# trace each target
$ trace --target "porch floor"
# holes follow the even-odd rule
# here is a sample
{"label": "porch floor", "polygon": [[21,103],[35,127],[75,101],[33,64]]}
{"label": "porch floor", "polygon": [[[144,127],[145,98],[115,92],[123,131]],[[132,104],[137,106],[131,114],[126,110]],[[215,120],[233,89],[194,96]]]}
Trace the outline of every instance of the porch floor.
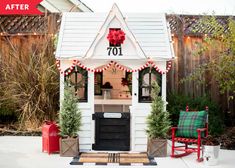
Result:
{"label": "porch floor", "polygon": [[[60,157],[59,154],[53,154],[49,155],[46,153],[42,153],[41,144],[41,137],[19,136],[0,136],[0,167],[3,168],[33,168],[31,167],[38,168],[43,168],[41,167],[50,168],[70,168],[81,167],[85,168],[98,167],[105,167],[103,166],[92,166],[86,165],[81,166],[69,165],[72,159],[71,157]],[[168,143],[168,157],[160,158],[155,158],[158,165],[155,167],[162,168],[206,168],[203,163],[198,163],[196,160],[196,154],[191,154],[185,157],[181,158],[169,158],[170,150],[170,140]],[[235,154],[235,150],[220,150],[220,160],[218,166],[213,166],[213,168],[235,168],[235,162],[234,158]],[[127,167],[138,167],[136,166],[121,166],[122,168]],[[106,166],[109,167],[118,167],[116,166]],[[140,167],[147,167],[145,166],[137,166]]]}

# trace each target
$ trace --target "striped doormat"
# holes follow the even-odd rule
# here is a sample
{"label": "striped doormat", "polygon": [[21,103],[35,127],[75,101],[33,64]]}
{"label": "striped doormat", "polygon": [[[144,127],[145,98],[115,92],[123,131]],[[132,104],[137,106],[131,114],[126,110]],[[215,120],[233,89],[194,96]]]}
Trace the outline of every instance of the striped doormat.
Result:
{"label": "striped doormat", "polygon": [[124,166],[131,165],[144,165],[148,166],[147,165],[153,166],[151,165],[157,165],[155,160],[153,158],[149,158],[147,154],[147,153],[104,153],[100,152],[96,153],[88,152],[90,153],[81,153],[80,156],[76,157],[75,156],[70,164],[73,165],[87,165],[85,164],[94,165],[126,165]]}

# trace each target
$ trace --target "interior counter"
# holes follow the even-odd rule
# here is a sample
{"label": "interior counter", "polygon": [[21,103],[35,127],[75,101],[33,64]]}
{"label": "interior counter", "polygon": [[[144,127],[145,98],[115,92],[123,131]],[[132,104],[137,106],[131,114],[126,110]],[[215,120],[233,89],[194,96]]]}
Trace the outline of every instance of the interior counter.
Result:
{"label": "interior counter", "polygon": [[95,99],[94,103],[95,105],[95,112],[129,112],[129,107],[132,103],[132,100],[130,99]]}

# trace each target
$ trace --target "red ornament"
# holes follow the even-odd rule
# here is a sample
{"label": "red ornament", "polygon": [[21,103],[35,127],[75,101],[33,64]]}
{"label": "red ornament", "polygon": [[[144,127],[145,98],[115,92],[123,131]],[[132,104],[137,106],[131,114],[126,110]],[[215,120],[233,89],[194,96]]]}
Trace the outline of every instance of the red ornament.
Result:
{"label": "red ornament", "polygon": [[107,38],[111,44],[115,46],[118,45],[123,44],[123,43],[125,39],[125,33],[121,30],[110,29],[109,33],[107,37]]}

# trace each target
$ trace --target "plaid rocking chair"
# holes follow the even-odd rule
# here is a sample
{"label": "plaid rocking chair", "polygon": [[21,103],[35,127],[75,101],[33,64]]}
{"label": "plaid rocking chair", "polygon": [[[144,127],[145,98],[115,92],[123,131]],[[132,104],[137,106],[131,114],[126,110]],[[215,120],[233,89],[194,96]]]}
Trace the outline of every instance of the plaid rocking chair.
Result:
{"label": "plaid rocking chair", "polygon": [[[202,111],[189,111],[189,107],[187,106],[185,111],[181,111],[180,113],[179,122],[177,127],[173,127],[171,128],[172,132],[172,146],[171,157],[175,158],[185,156],[193,152],[197,152],[197,161],[200,162],[203,160],[201,156],[200,158],[202,148],[201,145],[202,138],[207,137],[208,135],[208,107],[206,107],[206,109]],[[181,143],[181,146],[176,146],[175,142],[177,142]],[[190,147],[187,145],[196,144],[196,147]],[[175,151],[181,151],[181,153],[179,154],[175,154]],[[182,147],[182,143],[184,144]]]}

